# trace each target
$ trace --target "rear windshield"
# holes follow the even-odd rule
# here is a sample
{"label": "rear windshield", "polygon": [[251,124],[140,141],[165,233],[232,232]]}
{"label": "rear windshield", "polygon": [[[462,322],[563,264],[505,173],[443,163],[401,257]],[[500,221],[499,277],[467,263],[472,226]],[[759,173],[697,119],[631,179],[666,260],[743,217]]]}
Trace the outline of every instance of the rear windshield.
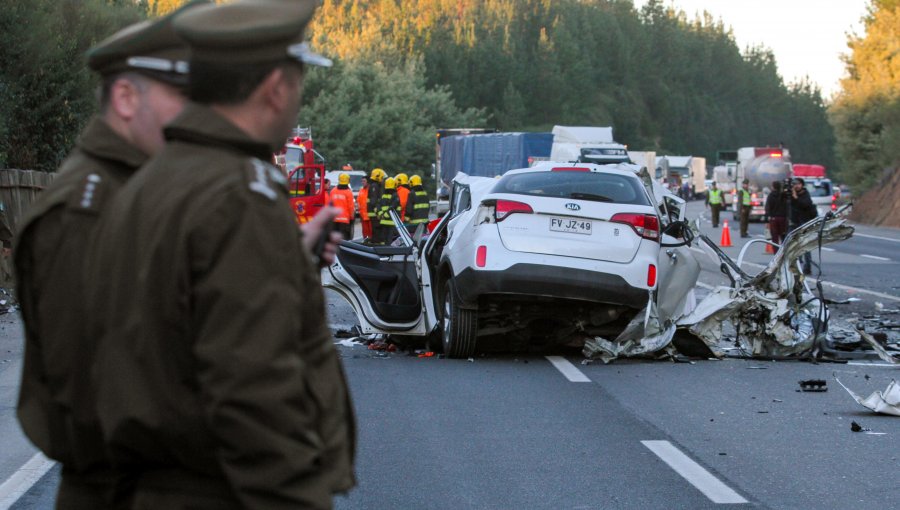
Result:
{"label": "rear windshield", "polygon": [[832,195],[831,185],[829,182],[813,183],[807,182],[805,185],[811,197],[826,197]]}
{"label": "rear windshield", "polygon": [[620,175],[592,172],[568,171],[537,172],[506,175],[492,189],[491,193],[506,193],[614,203],[641,205],[651,205],[638,179]]}

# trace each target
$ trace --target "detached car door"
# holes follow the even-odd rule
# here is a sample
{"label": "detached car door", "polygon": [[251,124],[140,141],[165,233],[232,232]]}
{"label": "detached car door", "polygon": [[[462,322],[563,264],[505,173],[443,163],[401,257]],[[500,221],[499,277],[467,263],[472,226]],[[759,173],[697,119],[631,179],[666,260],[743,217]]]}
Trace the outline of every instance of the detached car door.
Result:
{"label": "detached car door", "polygon": [[423,311],[421,284],[418,268],[419,250],[397,217],[395,223],[402,242],[402,246],[387,246],[369,245],[351,241],[342,241],[334,264],[322,270],[322,285],[337,292],[352,306],[356,314],[363,334],[376,333],[395,333],[409,335],[425,335],[427,331]]}

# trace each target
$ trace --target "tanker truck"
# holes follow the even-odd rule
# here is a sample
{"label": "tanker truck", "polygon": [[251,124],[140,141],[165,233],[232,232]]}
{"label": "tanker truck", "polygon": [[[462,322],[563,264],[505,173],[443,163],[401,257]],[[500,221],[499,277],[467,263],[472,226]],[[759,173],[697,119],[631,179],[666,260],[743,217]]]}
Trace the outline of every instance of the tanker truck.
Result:
{"label": "tanker truck", "polygon": [[739,218],[738,198],[736,190],[740,189],[745,178],[749,181],[749,189],[751,193],[751,202],[750,221],[763,221],[765,217],[765,203],[774,181],[784,181],[792,176],[792,168],[789,149],[781,147],[746,147],[738,149],[734,186],[735,192],[731,195],[732,209],[735,219]]}

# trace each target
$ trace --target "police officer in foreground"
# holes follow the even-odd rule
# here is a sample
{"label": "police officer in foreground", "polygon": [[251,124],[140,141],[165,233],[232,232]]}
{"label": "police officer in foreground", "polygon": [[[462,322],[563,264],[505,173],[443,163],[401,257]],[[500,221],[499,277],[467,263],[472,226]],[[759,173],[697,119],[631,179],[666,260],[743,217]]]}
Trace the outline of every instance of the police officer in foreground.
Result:
{"label": "police officer in foreground", "polygon": [[62,463],[62,476],[57,497],[57,508],[106,509],[115,476],[104,453],[101,434],[94,407],[94,394],[88,377],[95,343],[84,329],[86,286],[92,282],[83,280],[82,268],[88,247],[87,241],[114,195],[148,158],[163,146],[162,127],[181,111],[185,102],[183,87],[187,85],[188,51],[172,29],[172,19],[197,6],[196,2],[158,20],[142,22],[118,32],[88,51],[88,66],[101,76],[100,113],[90,120],[55,179],[25,215],[15,253],[18,289],[26,336],[23,374],[17,413],[25,434],[48,456]]}
{"label": "police officer in foreground", "polygon": [[316,266],[291,212],[284,175],[267,162],[295,126],[306,65],[330,65],[303,42],[303,33],[315,10],[316,0],[240,0],[218,6],[200,6],[176,19],[175,29],[191,47],[189,97],[193,102],[166,128],[167,144],[116,197],[96,236],[97,249],[88,274],[105,282],[90,299],[101,335],[95,371],[98,377],[98,411],[109,456],[131,479],[130,502],[133,509],[266,509],[331,508],[333,495],[354,486],[355,428],[347,383],[325,319],[324,298]]}

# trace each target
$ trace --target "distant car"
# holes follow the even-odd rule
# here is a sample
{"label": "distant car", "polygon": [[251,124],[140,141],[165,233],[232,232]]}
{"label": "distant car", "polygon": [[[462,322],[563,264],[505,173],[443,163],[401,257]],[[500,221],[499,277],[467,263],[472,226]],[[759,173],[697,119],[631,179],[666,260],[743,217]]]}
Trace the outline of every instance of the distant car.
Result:
{"label": "distant car", "polygon": [[837,203],[841,193],[835,189],[830,179],[824,178],[804,178],[805,186],[810,195],[812,202],[816,205],[818,216],[823,216],[828,213],[837,209]]}
{"label": "distant car", "polygon": [[339,292],[354,307],[364,333],[385,333],[428,337],[450,357],[471,357],[478,338],[496,335],[522,343],[577,343],[594,336],[615,336],[641,310],[653,304],[664,319],[681,313],[700,272],[692,252],[668,234],[666,227],[684,216],[684,201],[638,175],[639,167],[630,164],[608,165],[542,162],[531,168],[509,171],[500,179],[457,175],[452,184],[450,209],[425,241],[400,229],[400,246],[376,247],[343,241],[336,263],[323,271],[323,285]]}

